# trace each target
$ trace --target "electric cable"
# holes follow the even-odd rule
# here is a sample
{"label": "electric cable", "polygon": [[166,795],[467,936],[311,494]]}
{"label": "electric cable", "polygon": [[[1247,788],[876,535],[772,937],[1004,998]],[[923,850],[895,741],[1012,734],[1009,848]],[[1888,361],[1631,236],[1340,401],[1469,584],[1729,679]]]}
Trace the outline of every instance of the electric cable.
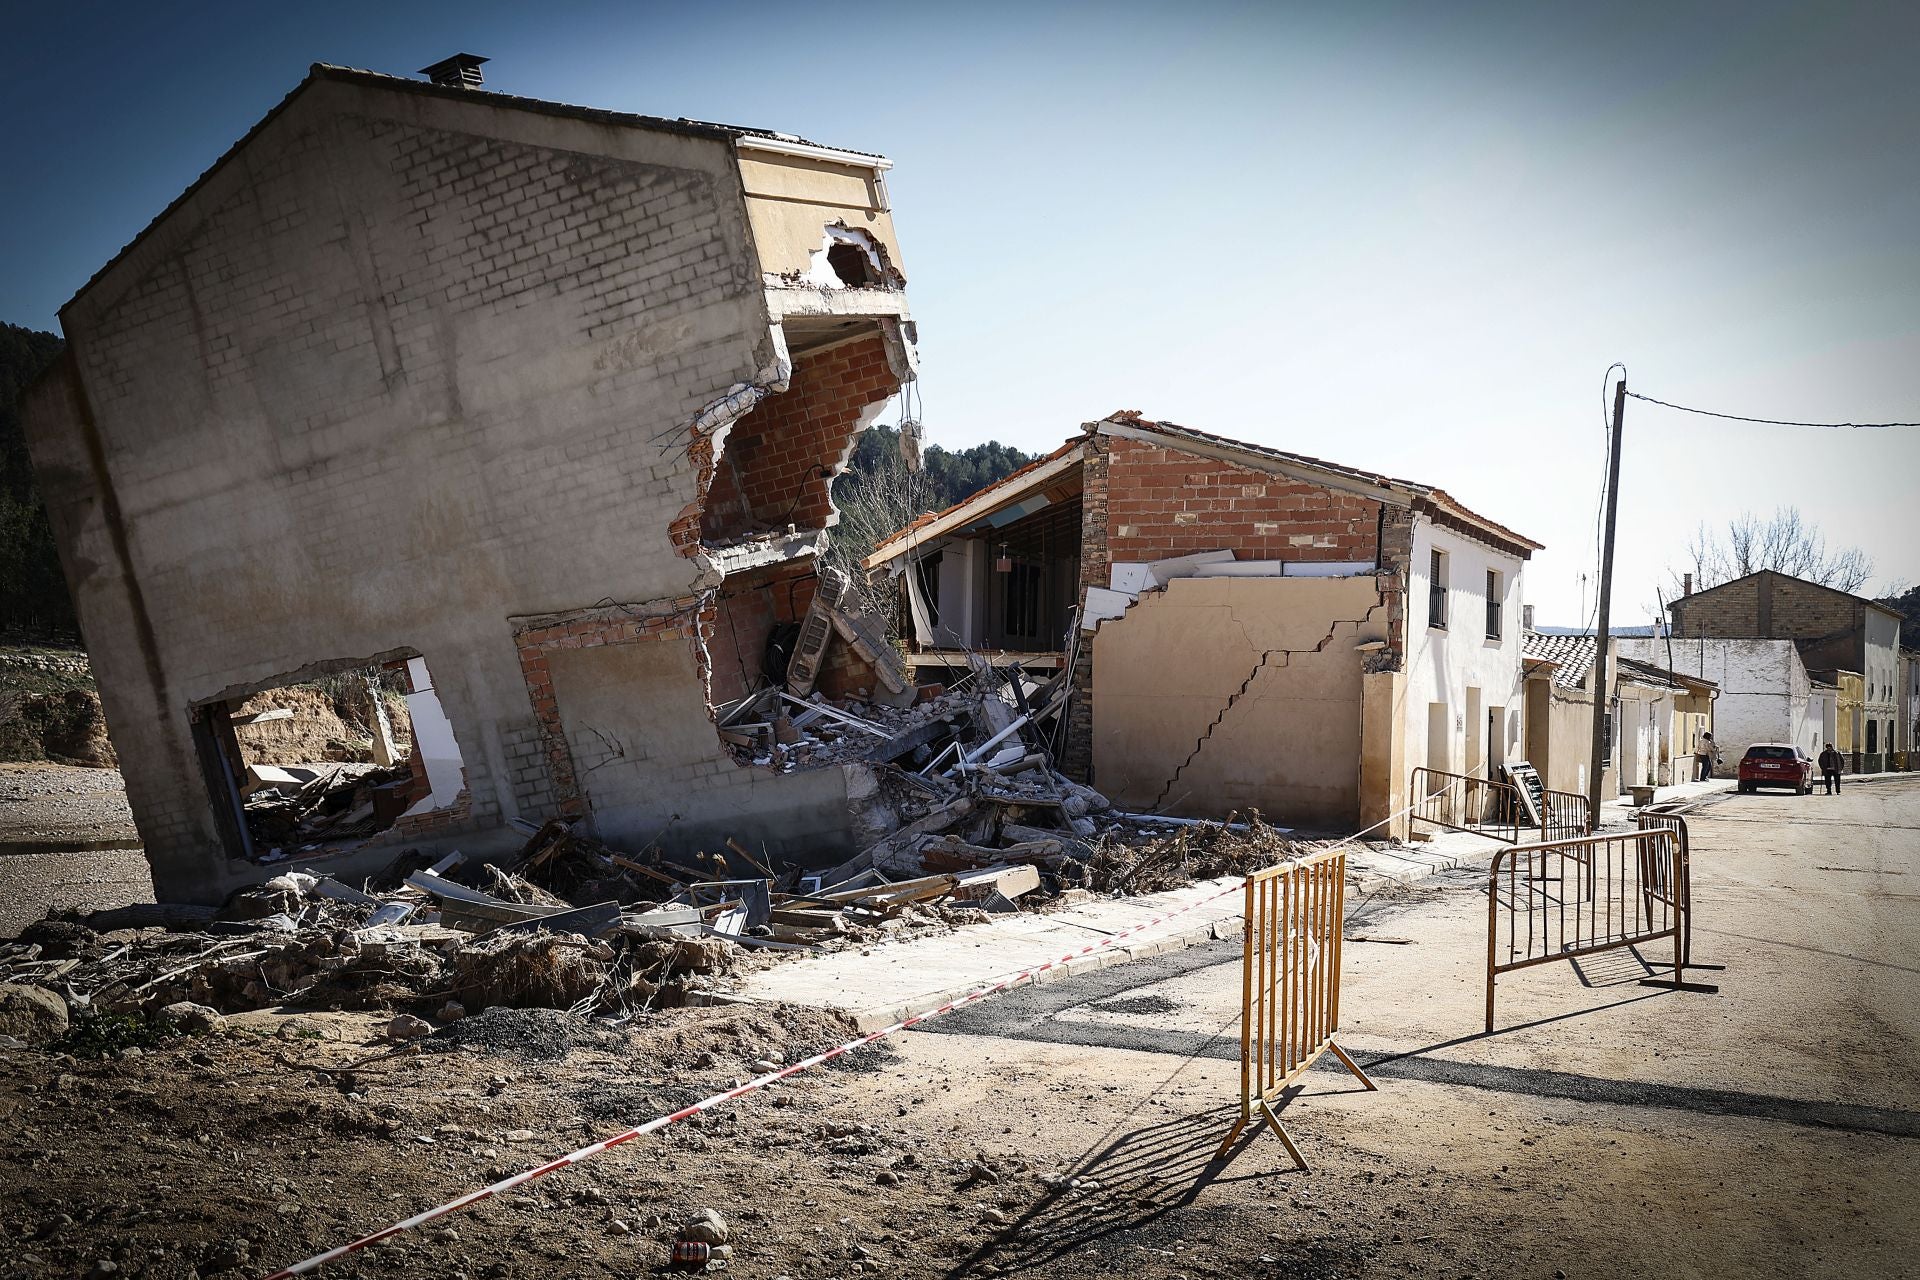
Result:
{"label": "electric cable", "polygon": [[1845,422],[1817,422],[1771,419],[1711,411],[1672,403],[1628,390],[1626,394],[1631,398],[1682,412],[1734,421],[1771,425],[1824,429],[1877,429],[1920,428],[1920,422],[1887,422],[1867,423]]}

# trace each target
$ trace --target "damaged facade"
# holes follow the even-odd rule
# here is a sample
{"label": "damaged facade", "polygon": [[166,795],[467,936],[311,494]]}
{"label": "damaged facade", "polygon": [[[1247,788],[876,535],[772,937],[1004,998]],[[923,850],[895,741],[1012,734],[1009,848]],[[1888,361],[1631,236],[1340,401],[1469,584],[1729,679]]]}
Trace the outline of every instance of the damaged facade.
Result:
{"label": "damaged facade", "polygon": [[[602,839],[686,847],[731,836],[772,852],[848,849],[863,780],[847,767],[778,773],[745,765],[718,735],[710,707],[760,683],[774,629],[806,617],[833,511],[828,488],[858,433],[914,373],[913,334],[884,182],[887,160],[731,126],[617,114],[321,65],[62,309],[68,352],[26,399],[26,429],[159,895],[214,902],[266,861],[328,853],[336,873],[391,860],[394,846],[517,844],[510,820],[584,816]],[[374,786],[331,802],[356,821],[345,834],[267,847],[246,814],[247,769],[265,763],[241,750],[231,722],[248,697],[286,684],[384,671],[410,705],[414,741],[384,802]],[[870,681],[841,658],[822,683]]]}
{"label": "damaged facade", "polygon": [[968,650],[1028,668],[1070,664],[1073,695],[1060,745],[1063,765],[1126,809],[1209,817],[1255,807],[1270,819],[1332,828],[1383,822],[1403,806],[1414,766],[1492,777],[1524,738],[1519,630],[1523,564],[1540,545],[1470,511],[1437,488],[1121,413],[1085,427],[1080,438],[949,509],[920,519],[883,542],[866,564],[898,579],[919,665],[950,665]]}

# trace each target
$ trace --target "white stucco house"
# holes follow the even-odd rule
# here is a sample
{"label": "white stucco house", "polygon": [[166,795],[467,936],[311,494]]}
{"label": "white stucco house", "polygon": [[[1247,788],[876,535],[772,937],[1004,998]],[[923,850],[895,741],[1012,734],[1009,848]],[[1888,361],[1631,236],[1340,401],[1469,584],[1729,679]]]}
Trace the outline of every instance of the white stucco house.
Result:
{"label": "white stucco house", "polygon": [[1757,742],[1792,742],[1816,758],[1824,742],[1830,741],[1831,698],[1818,696],[1794,640],[1735,638],[1674,638],[1616,638],[1616,653],[1716,683],[1719,690],[1713,713],[1714,734],[1723,759],[1717,776],[1730,777],[1747,747]]}

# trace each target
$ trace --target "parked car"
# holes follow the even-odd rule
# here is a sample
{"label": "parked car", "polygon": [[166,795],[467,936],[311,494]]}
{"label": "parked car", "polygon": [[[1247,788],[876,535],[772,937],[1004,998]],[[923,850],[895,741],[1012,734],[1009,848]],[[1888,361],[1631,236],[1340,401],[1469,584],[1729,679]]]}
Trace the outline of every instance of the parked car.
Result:
{"label": "parked car", "polygon": [[1750,746],[1738,764],[1738,790],[1743,793],[1753,792],[1762,787],[1786,787],[1801,795],[1812,794],[1815,762],[1795,745],[1783,743],[1761,743]]}

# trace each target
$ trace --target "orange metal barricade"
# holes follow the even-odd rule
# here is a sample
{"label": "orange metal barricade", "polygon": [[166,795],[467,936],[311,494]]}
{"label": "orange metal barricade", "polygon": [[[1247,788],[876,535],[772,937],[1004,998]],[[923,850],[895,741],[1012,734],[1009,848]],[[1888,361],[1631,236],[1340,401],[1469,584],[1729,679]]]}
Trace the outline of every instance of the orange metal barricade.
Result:
{"label": "orange metal barricade", "polygon": [[1339,1026],[1341,947],[1346,865],[1345,853],[1335,850],[1254,873],[1246,881],[1240,1073],[1240,1115],[1219,1148],[1223,1154],[1250,1124],[1261,1122],[1272,1128],[1300,1169],[1308,1167],[1280,1120],[1275,1102],[1328,1049],[1369,1089],[1377,1087],[1334,1039]]}

